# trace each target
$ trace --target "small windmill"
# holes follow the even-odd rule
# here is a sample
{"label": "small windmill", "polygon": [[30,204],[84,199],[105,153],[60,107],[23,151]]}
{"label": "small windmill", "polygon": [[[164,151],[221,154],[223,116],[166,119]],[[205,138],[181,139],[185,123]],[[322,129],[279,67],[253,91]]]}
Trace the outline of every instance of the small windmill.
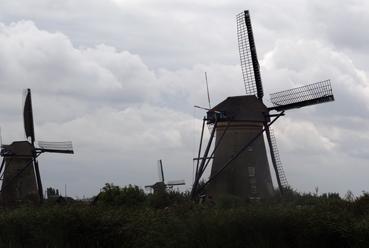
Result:
{"label": "small windmill", "polygon": [[[284,188],[288,186],[287,180],[280,160],[275,138],[271,130],[270,126],[288,110],[326,102],[334,101],[331,85],[329,80],[316,83],[271,94],[272,107],[266,107],[263,101],[263,89],[250,18],[249,11],[244,11],[237,15],[237,31],[242,73],[246,91],[246,95],[229,97],[214,107],[208,110],[203,122],[194,181],[191,194],[194,200],[207,188],[207,192],[213,196],[230,195],[253,199],[269,197],[274,193],[267,155],[267,151],[263,136],[265,131],[272,162],[279,189],[283,193]],[[212,127],[210,136],[207,146],[201,156],[205,122]],[[211,160],[213,160],[210,177],[201,187],[199,183]],[[215,136],[216,138],[213,151],[209,153]]]}
{"label": "small windmill", "polygon": [[144,187],[147,189],[151,189],[155,192],[163,192],[168,188],[170,189],[174,187],[174,186],[185,185],[185,181],[183,180],[177,180],[169,181],[166,183],[165,184],[164,172],[163,167],[162,160],[158,160],[158,175],[159,181],[153,184],[154,185],[148,185]]}
{"label": "small windmill", "polygon": [[32,107],[31,90],[27,89],[25,92],[25,96],[23,112],[24,127],[27,140],[23,141],[15,141],[8,145],[1,145],[1,155],[3,158],[0,168],[0,178],[2,182],[0,194],[2,203],[6,205],[12,205],[22,201],[43,202],[43,192],[38,160],[38,156],[44,152],[57,153],[68,153],[73,154],[72,142],[50,142],[38,141],[38,147],[35,146],[35,137],[33,115]]}

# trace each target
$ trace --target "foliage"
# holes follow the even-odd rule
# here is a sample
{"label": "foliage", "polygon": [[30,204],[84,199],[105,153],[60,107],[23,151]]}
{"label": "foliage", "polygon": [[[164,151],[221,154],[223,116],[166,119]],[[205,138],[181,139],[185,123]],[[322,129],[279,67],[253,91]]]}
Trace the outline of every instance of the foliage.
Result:
{"label": "foliage", "polygon": [[159,192],[151,194],[148,195],[148,203],[150,207],[158,209],[164,208],[175,205],[179,205],[183,204],[190,203],[190,196],[188,192],[184,193],[182,193],[174,191],[159,191]]}
{"label": "foliage", "polygon": [[46,192],[47,198],[59,197],[60,196],[59,194],[59,190],[57,189],[55,189],[51,187],[50,187],[46,189]]}
{"label": "foliage", "polygon": [[142,205],[145,202],[146,198],[144,191],[137,186],[129,185],[125,187],[120,187],[115,185],[111,183],[106,183],[102,190],[98,196],[98,203],[103,205],[118,206],[123,206],[130,207]]}
{"label": "foliage", "polygon": [[301,194],[292,190],[288,193],[269,200],[248,202],[232,197],[224,197],[213,204],[194,204],[189,199],[188,193],[165,191],[158,194],[145,194],[136,186],[119,187],[108,183],[103,189],[96,205],[77,203],[62,205],[44,205],[40,207],[22,207],[14,209],[3,209],[0,213],[0,247],[165,247],[277,247],[367,247],[369,242],[369,194],[364,192],[362,196],[349,200],[340,198],[338,194]]}

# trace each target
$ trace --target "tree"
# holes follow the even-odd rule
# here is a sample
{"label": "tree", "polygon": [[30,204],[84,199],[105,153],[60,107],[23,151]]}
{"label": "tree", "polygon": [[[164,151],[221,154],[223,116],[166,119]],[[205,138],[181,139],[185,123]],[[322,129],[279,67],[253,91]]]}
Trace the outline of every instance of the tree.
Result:
{"label": "tree", "polygon": [[145,202],[146,198],[144,191],[135,185],[130,185],[123,187],[116,186],[112,183],[106,183],[98,197],[97,203],[115,206],[125,206],[129,207],[141,205]]}

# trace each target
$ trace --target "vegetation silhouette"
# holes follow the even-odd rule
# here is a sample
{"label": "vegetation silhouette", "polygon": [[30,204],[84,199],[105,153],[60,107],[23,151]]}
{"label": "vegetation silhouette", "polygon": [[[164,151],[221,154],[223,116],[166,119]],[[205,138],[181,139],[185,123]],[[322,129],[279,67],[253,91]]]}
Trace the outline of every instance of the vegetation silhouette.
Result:
{"label": "vegetation silhouette", "polygon": [[59,204],[54,201],[46,202],[42,207],[26,206],[10,209],[4,209],[0,213],[0,247],[338,247],[367,247],[369,239],[369,193],[364,192],[360,197],[341,198],[337,193],[318,194],[314,193],[299,193],[291,189],[286,190],[286,194],[282,196],[278,195],[268,200],[250,202],[234,197],[226,197],[216,201],[204,201],[201,205],[191,202],[189,192],[164,191],[153,194],[147,194],[137,186],[131,185],[122,187],[106,183],[94,204],[78,201]]}

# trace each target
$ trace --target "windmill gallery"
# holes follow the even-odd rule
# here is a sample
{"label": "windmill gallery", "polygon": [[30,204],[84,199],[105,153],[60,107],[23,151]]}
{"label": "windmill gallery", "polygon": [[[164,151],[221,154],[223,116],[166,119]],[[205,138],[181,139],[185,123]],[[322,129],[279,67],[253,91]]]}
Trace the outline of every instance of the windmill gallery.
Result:
{"label": "windmill gallery", "polygon": [[[191,192],[192,199],[196,200],[205,195],[216,198],[222,195],[232,195],[243,198],[254,199],[268,198],[275,193],[273,186],[267,153],[269,149],[271,163],[275,173],[279,190],[282,194],[288,183],[279,158],[279,154],[271,126],[277,120],[288,110],[326,102],[335,101],[329,79],[316,83],[271,94],[270,100],[273,106],[267,107],[263,101],[264,94],[250,18],[249,11],[244,11],[237,16],[237,31],[241,66],[246,93],[245,95],[229,97],[212,108],[207,109],[206,115],[203,119],[200,141],[194,179]],[[35,145],[35,137],[32,108],[31,89],[26,89],[23,112],[24,125],[27,141],[15,141],[9,145],[2,145],[1,150],[2,162],[0,170],[2,184],[0,195],[1,204],[12,205],[24,201],[43,202],[43,193],[38,158],[43,152],[60,153],[73,153],[72,142],[38,142],[38,146]],[[183,180],[165,183],[162,163],[160,159],[159,164],[159,175],[160,181],[146,187],[156,190],[184,184]],[[210,136],[203,152],[204,130],[207,124],[210,130]],[[204,173],[206,169],[211,167],[210,177],[204,181]],[[264,133],[267,142],[264,141]]]}

